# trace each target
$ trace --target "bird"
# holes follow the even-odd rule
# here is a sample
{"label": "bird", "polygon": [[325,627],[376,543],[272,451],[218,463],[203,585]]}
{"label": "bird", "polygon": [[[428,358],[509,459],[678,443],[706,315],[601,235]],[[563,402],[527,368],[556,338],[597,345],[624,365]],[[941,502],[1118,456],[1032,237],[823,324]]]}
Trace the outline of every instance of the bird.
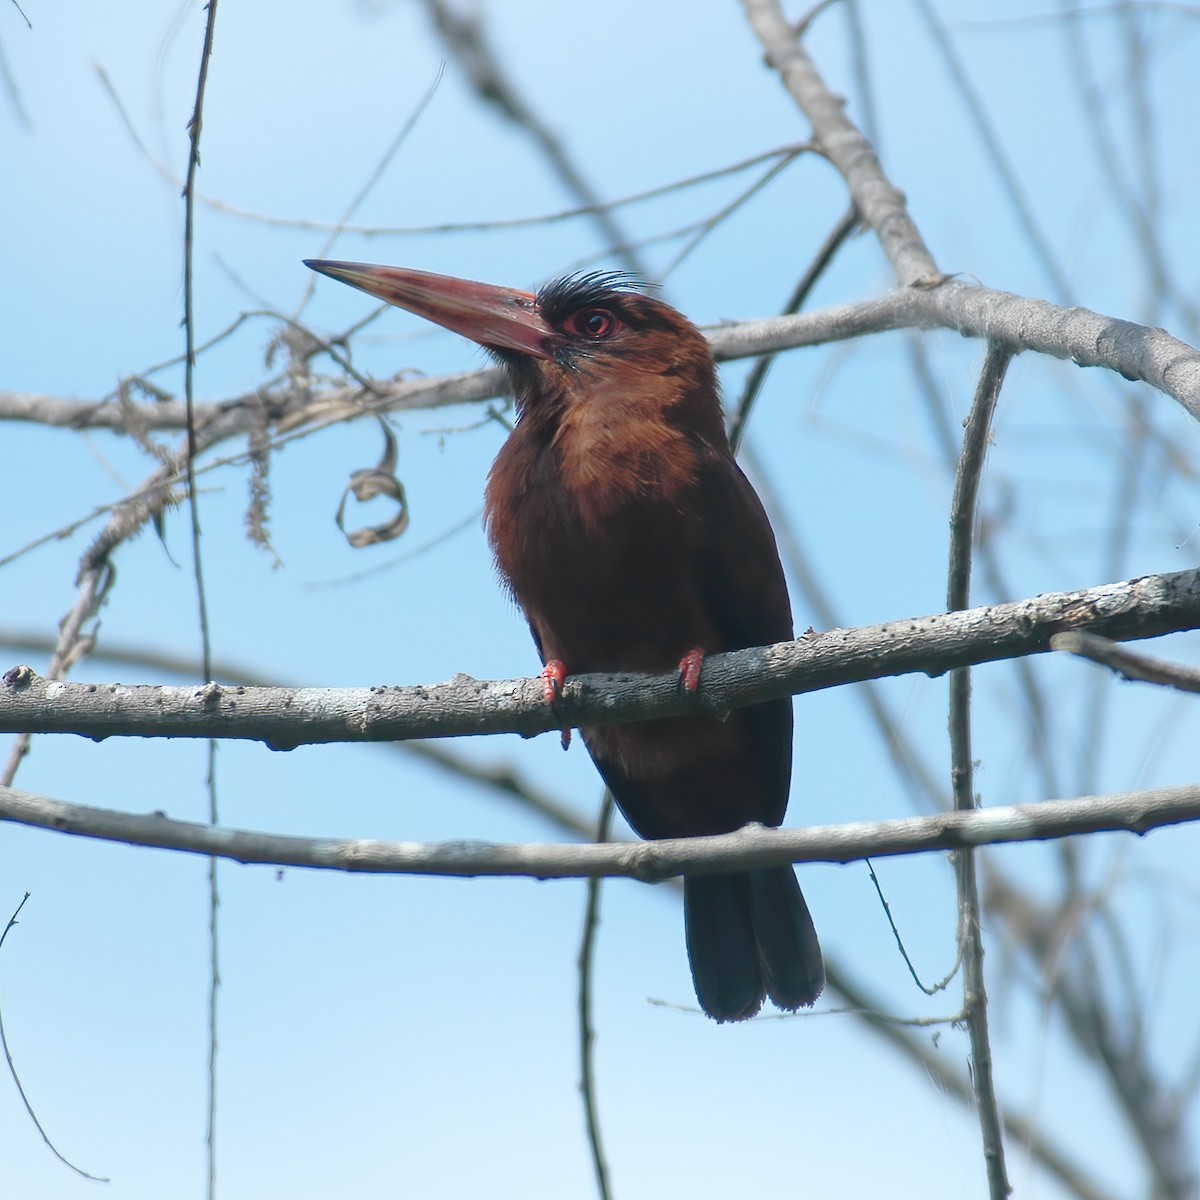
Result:
{"label": "bird", "polygon": [[[617,271],[570,274],[530,292],[399,267],[308,259],[307,267],[474,340],[503,368],[515,399],[516,420],[487,477],[483,520],[500,577],[524,613],[541,660],[543,695],[553,706],[569,673],[678,671],[681,688],[697,692],[706,655],[792,639],[792,610],[773,531],[760,499],[736,462],[728,439],[714,358],[700,329],[634,279]],[[752,822],[778,827],[784,818],[791,781],[793,720],[790,697],[739,708],[721,717],[707,712],[579,729],[588,753],[632,829],[646,840],[730,833]],[[700,1009],[720,1023],[755,1016],[766,998],[785,1012],[813,1005],[824,987],[824,966],[815,927],[791,864],[729,873],[684,875],[685,941]]]}

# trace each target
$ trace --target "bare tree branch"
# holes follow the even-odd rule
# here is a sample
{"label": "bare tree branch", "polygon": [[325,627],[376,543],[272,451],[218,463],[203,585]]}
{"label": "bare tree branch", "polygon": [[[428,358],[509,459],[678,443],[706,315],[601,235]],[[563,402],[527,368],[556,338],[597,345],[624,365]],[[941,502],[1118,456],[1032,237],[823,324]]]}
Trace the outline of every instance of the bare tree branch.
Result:
{"label": "bare tree branch", "polygon": [[586,843],[574,845],[494,844],[477,841],[419,843],[358,839],[310,838],[259,832],[174,820],[162,813],[134,814],[69,803],[30,792],[0,787],[0,819],[85,837],[233,859],[240,862],[373,873],[461,876],[528,876],[541,879],[619,876],[655,883],[677,875],[736,871],[793,863],[822,862],[845,863],[857,860],[1116,831],[1143,834],[1153,828],[1200,820],[1200,784],[1141,792],[1046,801],[1036,804],[950,812],[925,817],[781,830],[749,825],[734,834],[624,843]]}
{"label": "bare tree branch", "polygon": [[[1081,365],[1107,368],[1130,380],[1141,380],[1172,397],[1200,420],[1200,351],[1162,331],[1078,307],[1072,308],[949,279],[938,286],[900,289],[878,299],[801,314],[758,319],[718,326],[705,331],[717,361],[727,361],[902,329],[945,329],[995,342],[1017,352],[1031,350]],[[296,389],[283,383],[216,403],[196,405],[196,424],[207,446],[249,432],[264,419],[291,427],[310,423],[320,427],[383,411],[413,411],[494,399],[506,391],[502,372],[492,369],[412,381],[373,381],[369,396],[360,385],[343,382]],[[111,401],[80,401],[0,390],[0,420],[20,420],[73,429],[104,428],[123,433],[134,423],[127,410]],[[143,432],[186,429],[186,406],[170,400],[137,407],[137,428]]]}
{"label": "bare tree branch", "polygon": [[568,722],[572,727],[709,711],[716,715],[747,704],[864,680],[914,672],[938,675],[954,668],[1047,651],[1052,634],[1081,628],[1121,641],[1200,627],[1200,569],[997,605],[805,636],[795,641],[709,657],[698,695],[681,692],[676,675],[572,675],[554,712],[545,703],[537,680],[480,681],[461,674],[441,685],[361,688],[259,688],[208,684],[198,688],[72,683],[42,679],[29,666],[14,667],[0,680],[0,732],[77,733],[85,736],[218,737],[263,741],[278,749],[332,741],[382,741],[499,733],[539,734]]}
{"label": "bare tree branch", "polygon": [[887,179],[871,145],[845,115],[844,101],[830,90],[801,44],[799,31],[787,22],[776,0],[742,0],[752,29],[761,43],[770,65],[778,71],[790,94],[811,122],[814,138],[845,180],[854,204],[865,222],[875,233],[900,282],[906,286],[938,280],[941,275],[932,256],[906,210],[904,198]]}
{"label": "bare tree branch", "polygon": [[1050,641],[1051,649],[1084,657],[1111,668],[1125,679],[1155,683],[1194,693],[1200,692],[1200,670],[1134,653],[1120,647],[1108,639],[1081,631],[1072,631],[1054,635]]}
{"label": "bare tree branch", "polygon": [[[468,781],[511,800],[560,829],[582,837],[592,831],[591,823],[584,821],[577,810],[535,784],[509,761],[482,763],[461,753],[446,741],[410,741],[381,743],[387,749],[434,766],[457,779]],[[165,673],[187,679],[194,675],[194,660],[188,657],[106,638],[89,651],[90,661],[132,665],[161,674]],[[279,686],[280,675],[268,675],[243,664],[230,661],[214,661],[214,670],[217,677],[228,682],[263,687]],[[55,640],[37,632],[0,627],[0,644],[49,655],[54,652]]]}
{"label": "bare tree branch", "polygon": [[[921,1069],[941,1091],[968,1106],[975,1103],[968,1075],[955,1069],[914,1030],[883,1016],[884,1005],[849,975],[840,960],[828,953],[826,963],[830,993],[847,1003],[855,1016]],[[500,795],[511,798],[574,838],[587,838],[593,825],[578,812],[536,788],[508,763],[482,767],[441,742],[387,743],[389,749],[418,756],[452,773],[456,778],[467,778]],[[1002,1119],[1011,1142],[1022,1147],[1052,1175],[1083,1200],[1116,1200],[1048,1139],[1043,1129],[1011,1108],[1002,1109]],[[194,668],[192,660],[107,640],[91,653],[92,660],[134,664],[153,671],[188,677]],[[38,632],[0,629],[0,643],[48,654],[53,652],[54,640]],[[273,678],[240,664],[226,663],[215,666],[219,678],[268,686]],[[984,900],[990,911],[995,907],[992,888],[1006,885],[991,863]],[[891,742],[898,736],[893,729],[885,734]],[[677,886],[677,879],[663,886]]]}
{"label": "bare tree branch", "polygon": [[[945,328],[970,337],[986,339],[1017,352],[1031,350],[1084,366],[1104,366],[1129,380],[1140,379],[1171,396],[1200,421],[1200,351],[1162,331],[1078,308],[1068,308],[950,279],[933,287],[914,287],[858,304],[806,314],[769,318],[722,327],[707,334],[720,361],[801,344],[836,341],[887,330]],[[807,331],[823,330],[811,343]]]}
{"label": "bare tree branch", "polygon": [[[971,1047],[972,1079],[981,1129],[984,1158],[992,1200],[1005,1200],[1010,1192],[995,1085],[987,1012],[987,995],[983,964],[983,946],[975,859],[972,851],[961,851],[954,856],[959,912],[958,941],[963,970],[963,1010]],[[990,342],[978,384],[967,419],[951,505],[947,606],[951,611],[964,610],[969,602],[971,567],[979,488],[996,405],[1012,353]],[[971,731],[971,680],[969,667],[951,671],[949,725],[951,749],[951,779],[956,813],[976,812]]]}

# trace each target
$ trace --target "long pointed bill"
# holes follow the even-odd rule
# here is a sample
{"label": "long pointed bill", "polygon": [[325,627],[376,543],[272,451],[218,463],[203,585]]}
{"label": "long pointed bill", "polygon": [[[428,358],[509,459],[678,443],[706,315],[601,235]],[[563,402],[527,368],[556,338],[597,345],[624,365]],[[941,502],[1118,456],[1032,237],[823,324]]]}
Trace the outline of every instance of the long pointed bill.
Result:
{"label": "long pointed bill", "polygon": [[539,315],[534,294],[442,275],[402,268],[339,261],[304,260],[307,267],[438,324],[487,347],[515,351],[543,359],[553,358],[552,344],[557,332]]}

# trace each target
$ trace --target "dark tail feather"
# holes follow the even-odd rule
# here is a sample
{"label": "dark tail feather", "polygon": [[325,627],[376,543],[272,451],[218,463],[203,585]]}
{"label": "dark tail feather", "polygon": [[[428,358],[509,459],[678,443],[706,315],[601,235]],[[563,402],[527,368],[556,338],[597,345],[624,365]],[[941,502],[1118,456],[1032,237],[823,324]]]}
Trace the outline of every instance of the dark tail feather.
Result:
{"label": "dark tail feather", "polygon": [[757,870],[749,873],[754,926],[766,992],[777,1007],[787,1010],[811,1006],[822,992],[825,982],[823,960],[816,932],[793,868],[787,866]]}
{"label": "dark tail feather", "polygon": [[738,1021],[755,1015],[767,994],[779,1008],[790,1009],[813,1004],[824,986],[824,970],[815,930],[791,866],[734,874],[685,877],[685,926],[688,952],[697,996],[704,1012],[718,1021]]}
{"label": "dark tail feather", "polygon": [[698,1000],[706,1014],[719,1021],[737,1021],[753,1016],[760,1008],[765,995],[754,933],[752,899],[748,874],[714,875],[685,877],[685,930],[689,959]]}

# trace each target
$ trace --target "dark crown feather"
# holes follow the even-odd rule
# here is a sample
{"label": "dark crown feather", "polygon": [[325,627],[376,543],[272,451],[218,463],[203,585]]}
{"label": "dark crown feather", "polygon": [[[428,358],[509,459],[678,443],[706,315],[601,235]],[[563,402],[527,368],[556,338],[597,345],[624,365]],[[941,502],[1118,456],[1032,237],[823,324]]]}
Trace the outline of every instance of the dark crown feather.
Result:
{"label": "dark crown feather", "polygon": [[611,304],[622,296],[642,294],[654,286],[632,273],[615,270],[571,274],[549,282],[542,286],[537,293],[537,306],[547,320],[554,323],[579,310],[593,306]]}

